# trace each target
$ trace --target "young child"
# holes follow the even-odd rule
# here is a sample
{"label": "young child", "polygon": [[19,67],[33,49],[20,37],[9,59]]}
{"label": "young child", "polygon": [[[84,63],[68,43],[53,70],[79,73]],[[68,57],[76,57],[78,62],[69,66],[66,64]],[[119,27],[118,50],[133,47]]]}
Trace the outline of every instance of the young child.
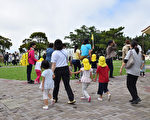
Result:
{"label": "young child", "polygon": [[45,60],[44,60],[41,65],[44,70],[44,72],[43,70],[41,77],[42,75],[42,81],[40,85],[40,87],[42,90],[43,94],[44,104],[43,109],[47,110],[48,108],[48,97],[51,101],[52,106],[55,102],[52,97],[53,96],[49,93],[50,91],[50,90],[54,88],[53,73],[51,69],[49,69],[49,62]]}
{"label": "young child", "polygon": [[146,71],[145,64],[145,55],[143,53],[142,58],[142,64],[140,74],[142,77],[145,77],[145,69]]}
{"label": "young child", "polygon": [[84,58],[82,64],[83,62],[83,66],[85,66],[79,70],[81,71],[76,72],[72,72],[72,73],[77,74],[81,72],[83,72],[82,78],[81,79],[82,85],[82,89],[83,97],[80,98],[82,99],[87,99],[89,103],[90,101],[91,103],[91,95],[90,97],[87,91],[88,86],[89,86],[92,78],[93,81],[93,77],[92,72],[93,71],[90,64],[88,59],[86,58]]}
{"label": "young child", "polygon": [[96,54],[92,54],[91,61],[92,62],[90,62],[93,70],[93,74],[96,74],[97,66],[98,61],[96,59]]}
{"label": "young child", "polygon": [[107,86],[108,88],[109,76],[109,68],[106,63],[105,57],[104,56],[100,56],[98,64],[98,69],[97,67],[95,82],[97,79],[98,74],[99,76],[99,83],[98,94],[101,96],[97,99],[101,101],[103,100],[102,97],[103,93],[107,93],[109,102],[111,98],[111,94],[110,94],[108,89]]}
{"label": "young child", "polygon": [[41,58],[36,62],[35,69],[37,77],[34,81],[34,84],[40,83],[41,71],[41,64],[44,59],[42,58]]}

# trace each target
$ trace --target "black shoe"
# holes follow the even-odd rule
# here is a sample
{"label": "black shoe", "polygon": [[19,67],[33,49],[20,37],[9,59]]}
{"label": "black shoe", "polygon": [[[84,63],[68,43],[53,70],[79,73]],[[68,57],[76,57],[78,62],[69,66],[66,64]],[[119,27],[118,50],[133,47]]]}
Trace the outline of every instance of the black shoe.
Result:
{"label": "black shoe", "polygon": [[110,78],[116,78],[114,76],[110,76]]}
{"label": "black shoe", "polygon": [[132,102],[135,100],[131,99],[133,100],[129,100],[129,102],[133,103]]}
{"label": "black shoe", "polygon": [[28,84],[34,84],[34,81],[30,80],[29,82],[28,80]]}
{"label": "black shoe", "polygon": [[141,100],[139,97],[138,99],[137,99],[130,103],[133,104],[137,104],[142,101]]}

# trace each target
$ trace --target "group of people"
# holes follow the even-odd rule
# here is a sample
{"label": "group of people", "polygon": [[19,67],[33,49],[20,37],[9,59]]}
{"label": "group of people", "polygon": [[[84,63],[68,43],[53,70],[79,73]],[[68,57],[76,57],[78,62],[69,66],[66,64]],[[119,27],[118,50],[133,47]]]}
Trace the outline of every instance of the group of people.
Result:
{"label": "group of people", "polygon": [[[94,54],[92,52],[94,48],[89,44],[89,40],[85,39],[80,49],[76,45],[74,49],[73,59],[68,59],[68,57],[66,49],[61,40],[57,39],[54,43],[55,44],[50,43],[49,46],[46,51],[46,56],[45,60],[41,57],[38,61],[35,57],[34,52],[34,50],[36,46],[35,42],[30,44],[30,48],[28,51],[28,58],[29,64],[27,67],[27,79],[29,84],[38,83],[40,83],[40,78],[42,75],[42,81],[40,85],[40,87],[43,93],[44,104],[43,109],[48,109],[48,98],[50,98],[51,102],[51,104],[57,103],[58,99],[59,85],[61,80],[63,81],[65,88],[66,91],[69,99],[68,104],[73,104],[76,102],[74,98],[74,95],[72,89],[70,85],[70,77],[73,73],[77,79],[81,76],[82,90],[83,95],[80,99],[85,99],[89,102],[91,102],[91,96],[88,94],[87,89],[91,82],[92,81],[97,81],[97,77],[99,76],[98,80],[99,82],[98,92],[97,92],[100,96],[99,95],[98,100],[103,101],[103,93],[107,93],[108,97],[108,101],[109,100],[111,99],[111,95],[108,89],[108,86],[109,78],[114,78],[113,73],[113,57],[117,56],[116,55],[116,52],[117,46],[114,41],[110,40],[107,47],[106,52],[106,57],[102,56],[98,57]],[[120,69],[120,74],[122,74],[123,67],[130,61],[130,60],[131,53],[134,59],[134,63],[130,68],[126,69],[127,75],[127,87],[132,97],[132,99],[128,102],[131,102],[131,104],[138,104],[141,100],[138,95],[136,87],[136,83],[138,78],[140,75],[141,69],[144,66],[142,60],[142,54],[137,43],[138,42],[132,41],[129,46],[127,51],[125,46],[123,49],[124,54],[124,56],[122,65]],[[37,76],[38,77],[34,80],[36,81],[31,80],[31,75],[32,67],[35,63],[35,68]],[[74,73],[71,68],[70,70],[69,67],[68,62],[72,63],[74,67]],[[53,93],[51,96],[50,92],[53,88]],[[96,74],[95,78],[93,78],[93,74]],[[43,72],[41,74],[41,72],[43,68]],[[127,52],[124,52],[124,48],[125,50]]]}
{"label": "group of people", "polygon": [[19,53],[16,52],[12,54],[7,52],[4,54],[4,64],[7,65],[12,64],[13,65],[17,65],[19,62],[20,58]]}

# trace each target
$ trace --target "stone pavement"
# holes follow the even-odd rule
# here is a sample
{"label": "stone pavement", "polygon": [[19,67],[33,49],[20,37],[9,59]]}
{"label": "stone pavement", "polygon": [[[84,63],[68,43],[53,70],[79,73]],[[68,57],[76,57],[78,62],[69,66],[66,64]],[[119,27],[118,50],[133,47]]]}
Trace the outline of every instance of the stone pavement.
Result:
{"label": "stone pavement", "polygon": [[42,94],[39,88],[39,85],[30,85],[20,81],[0,79],[0,120],[134,120],[150,120],[150,73],[147,73],[146,78],[140,77],[137,84],[138,88],[139,95],[143,101],[139,104],[134,106],[129,103],[130,96],[126,87],[126,76],[121,76],[117,77],[109,82],[109,89],[112,95],[112,98],[110,102],[107,101],[107,97],[105,94],[103,102],[97,100],[98,96],[96,94],[98,83],[92,82],[88,89],[90,96],[91,94],[92,100],[90,104],[86,101],[81,101],[80,98],[82,96],[81,89],[81,85],[75,80],[71,80],[71,85],[74,92],[76,101],[77,101],[75,105],[68,105],[67,103],[68,99],[62,83],[61,84],[58,103],[53,106],[49,105],[49,110],[42,110],[43,103],[42,98]]}

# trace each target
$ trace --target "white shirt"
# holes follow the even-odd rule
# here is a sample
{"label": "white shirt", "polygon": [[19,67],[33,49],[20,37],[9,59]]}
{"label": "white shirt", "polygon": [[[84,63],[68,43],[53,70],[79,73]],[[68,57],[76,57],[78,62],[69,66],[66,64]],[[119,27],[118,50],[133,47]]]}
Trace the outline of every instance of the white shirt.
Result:
{"label": "white shirt", "polygon": [[89,70],[84,70],[84,68],[81,68],[82,73],[83,71],[83,77],[82,75],[81,82],[83,82],[87,83],[91,82],[90,73],[94,71],[93,70],[92,68]]}
{"label": "white shirt", "polygon": [[55,50],[52,54],[51,61],[52,63],[56,63],[56,68],[59,67],[61,67],[68,66],[68,62],[67,61],[68,55],[65,50]]}
{"label": "white shirt", "polygon": [[37,61],[35,66],[35,70],[40,70],[41,72],[41,63],[43,62],[39,62]]}
{"label": "white shirt", "polygon": [[[53,75],[53,73],[51,69],[47,69],[43,71],[41,76],[45,77],[44,88],[45,89],[53,89],[54,87],[54,82],[52,77]],[[41,89],[42,87],[42,81],[40,87]]]}

